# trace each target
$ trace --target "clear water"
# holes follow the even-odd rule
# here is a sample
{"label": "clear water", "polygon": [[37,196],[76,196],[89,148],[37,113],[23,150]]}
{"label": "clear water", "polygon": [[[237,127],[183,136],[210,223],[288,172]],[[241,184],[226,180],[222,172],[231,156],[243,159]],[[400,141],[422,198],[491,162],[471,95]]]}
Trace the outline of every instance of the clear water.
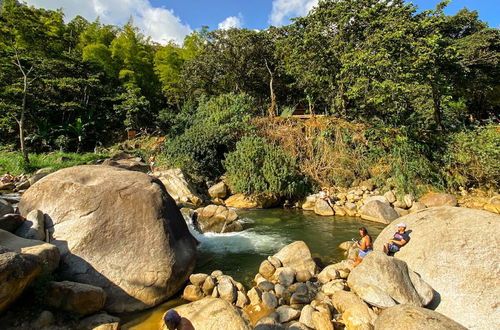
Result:
{"label": "clear water", "polygon": [[[324,264],[330,264],[344,259],[343,252],[338,247],[340,243],[353,238],[359,238],[358,227],[365,226],[374,240],[386,225],[354,218],[346,217],[331,217],[317,216],[313,212],[287,209],[268,209],[266,210],[236,210],[244,224],[245,231],[234,233],[217,234],[213,233],[201,234],[190,228],[191,232],[199,240],[197,265],[194,272],[209,273],[217,269],[243,283],[247,288],[251,288],[251,282],[258,270],[260,264],[267,256],[275,254],[284,246],[296,240],[304,240],[309,247],[313,256],[321,259]],[[123,329],[145,330],[150,329],[160,329],[161,318],[165,311],[177,305],[182,304],[183,300],[173,299],[149,311],[142,312],[134,316],[124,317],[130,321],[124,325]]]}
{"label": "clear water", "polygon": [[267,210],[238,210],[239,217],[244,223],[245,230],[241,232],[221,234],[208,233],[203,235],[192,232],[200,242],[198,249],[199,253],[195,272],[209,273],[217,268],[248,286],[257,272],[260,264],[267,256],[275,254],[284,246],[296,240],[304,240],[309,247],[313,256],[320,258],[325,265],[342,260],[344,257],[342,251],[338,247],[340,243],[353,238],[359,238],[358,228],[362,226],[367,228],[374,240],[386,225],[349,217],[331,217],[317,216],[313,212],[307,211],[284,209],[269,209]]}

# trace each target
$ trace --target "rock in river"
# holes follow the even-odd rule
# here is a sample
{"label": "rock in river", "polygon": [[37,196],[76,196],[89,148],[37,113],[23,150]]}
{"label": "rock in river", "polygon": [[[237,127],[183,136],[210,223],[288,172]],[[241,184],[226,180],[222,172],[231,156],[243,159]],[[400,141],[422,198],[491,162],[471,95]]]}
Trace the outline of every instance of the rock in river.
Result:
{"label": "rock in river", "polygon": [[33,185],[24,194],[19,205],[22,216],[35,209],[40,209],[48,219],[47,228],[51,237],[51,243],[55,244],[61,252],[61,263],[60,272],[64,279],[89,284],[103,288],[107,295],[105,310],[119,312],[139,310],[155,306],[176,293],[187,279],[194,266],[196,249],[196,242],[190,233],[174,201],[168,194],[160,181],[143,173],[105,166],[77,166],[58,171],[45,177]]}

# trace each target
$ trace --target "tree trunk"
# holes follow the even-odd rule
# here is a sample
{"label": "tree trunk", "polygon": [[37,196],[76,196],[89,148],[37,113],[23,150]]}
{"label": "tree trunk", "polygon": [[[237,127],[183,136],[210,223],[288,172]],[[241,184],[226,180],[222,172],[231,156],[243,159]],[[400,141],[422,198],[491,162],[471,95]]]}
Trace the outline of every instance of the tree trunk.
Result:
{"label": "tree trunk", "polygon": [[265,60],[265,64],[268,71],[270,75],[270,80],[269,84],[270,90],[271,103],[268,109],[268,114],[270,118],[272,118],[276,116],[276,107],[277,109],[276,95],[274,91],[273,83],[274,81],[274,74],[271,70],[267,62],[267,60]]}
{"label": "tree trunk", "polygon": [[23,94],[21,112],[19,122],[18,120],[19,129],[20,145],[21,151],[25,164],[29,164],[29,160],[28,153],[25,147],[24,138],[24,129],[25,111],[26,107],[27,89],[28,84],[27,82],[27,78],[28,77],[24,76],[23,87]]}
{"label": "tree trunk", "polygon": [[434,106],[433,117],[435,122],[439,128],[443,128],[442,123],[442,118],[441,99],[440,94],[434,86],[432,86],[433,108]]}

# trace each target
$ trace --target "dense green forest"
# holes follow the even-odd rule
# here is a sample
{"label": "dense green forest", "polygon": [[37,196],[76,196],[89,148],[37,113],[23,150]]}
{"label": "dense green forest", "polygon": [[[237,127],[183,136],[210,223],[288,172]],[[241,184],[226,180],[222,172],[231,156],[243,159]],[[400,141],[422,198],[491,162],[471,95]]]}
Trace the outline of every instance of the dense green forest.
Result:
{"label": "dense green forest", "polygon": [[[288,26],[257,31],[245,29],[213,30],[201,29],[186,37],[183,44],[159,45],[140,33],[131,20],[121,27],[90,22],[79,16],[66,23],[62,11],[36,9],[11,0],[5,0],[0,13],[0,144],[3,151],[20,150],[26,163],[29,154],[60,150],[78,152],[93,151],[96,146],[106,146],[121,141],[129,129],[167,136],[164,154],[170,165],[183,167],[192,176],[206,180],[215,180],[225,172],[238,191],[251,193],[264,192],[293,196],[303,194],[316,185],[325,184],[349,185],[368,178],[391,183],[402,191],[420,191],[418,187],[432,186],[446,191],[461,186],[498,188],[500,173],[500,134],[497,117],[500,109],[500,31],[479,20],[477,12],[465,9],[452,16],[444,14],[445,1],[431,11],[422,11],[402,0],[361,0],[343,1],[323,0],[307,16],[297,18]],[[307,130],[304,123],[286,119],[297,107],[315,115],[326,115],[314,129]],[[294,145],[287,136],[294,136],[300,145]]]}

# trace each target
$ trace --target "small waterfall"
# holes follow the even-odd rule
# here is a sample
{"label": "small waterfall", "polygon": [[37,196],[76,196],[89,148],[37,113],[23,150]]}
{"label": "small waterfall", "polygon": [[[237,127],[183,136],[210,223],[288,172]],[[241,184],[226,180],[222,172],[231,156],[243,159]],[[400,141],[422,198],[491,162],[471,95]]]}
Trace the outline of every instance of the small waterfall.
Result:
{"label": "small waterfall", "polygon": [[[273,254],[282,247],[289,243],[284,237],[270,234],[268,235],[256,232],[253,228],[244,230],[240,232],[222,233],[201,233],[195,229],[195,225],[192,218],[188,215],[183,215],[186,222],[191,233],[200,243],[198,249],[205,252],[220,254],[228,253],[244,253]],[[241,219],[242,224],[249,223],[254,223],[253,219]]]}

